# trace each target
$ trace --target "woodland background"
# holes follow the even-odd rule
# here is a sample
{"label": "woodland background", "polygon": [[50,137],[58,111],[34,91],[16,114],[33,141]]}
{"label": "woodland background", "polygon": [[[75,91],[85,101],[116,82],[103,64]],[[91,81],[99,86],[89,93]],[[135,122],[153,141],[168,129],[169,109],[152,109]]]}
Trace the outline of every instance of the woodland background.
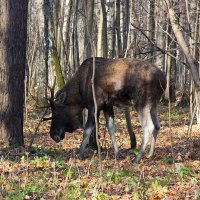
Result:
{"label": "woodland background", "polygon": [[[14,117],[20,107],[6,115],[3,110],[6,102],[6,86],[7,82],[5,70],[16,59],[8,58],[11,62],[5,62],[5,54],[1,52],[0,57],[0,81],[1,85],[0,92],[1,113],[0,118],[0,140],[13,137],[15,142],[11,143],[17,146],[24,144],[24,147],[12,148],[1,148],[0,153],[1,158],[0,165],[0,195],[6,199],[196,199],[200,198],[199,184],[200,160],[199,135],[200,111],[199,100],[200,82],[199,78],[200,58],[200,2],[196,0],[123,0],[29,0],[29,4],[16,1],[10,10],[17,15],[7,15],[6,1],[0,0],[0,18],[2,22],[0,26],[0,37],[5,38],[4,26],[7,21],[16,19],[12,16],[24,15],[23,19],[27,20],[27,26],[22,24],[24,34],[27,30],[27,38],[26,42],[19,44],[26,48],[26,59],[20,68],[9,71],[16,81],[18,77],[22,82],[14,82],[14,86],[23,88],[18,95],[12,90],[10,94],[15,99],[21,98],[21,105],[24,101],[24,116]],[[160,114],[161,118],[161,130],[157,142],[156,155],[152,160],[144,159],[141,164],[133,164],[134,152],[125,150],[120,161],[115,160],[110,139],[104,128],[100,126],[102,153],[103,176],[99,174],[98,165],[99,161],[93,151],[88,150],[89,158],[84,161],[80,161],[75,157],[82,137],[82,131],[77,131],[74,135],[69,135],[58,148],[49,137],[49,123],[40,124],[40,119],[44,111],[40,108],[46,105],[45,98],[49,95],[47,86],[52,84],[56,75],[57,79],[56,90],[62,87],[86,58],[94,56],[109,57],[107,58],[128,57],[143,59],[155,64],[166,73],[167,81],[167,88],[161,104]],[[122,109],[116,109],[117,135],[118,141],[122,150],[129,148],[129,143]],[[133,123],[139,145],[140,143],[140,127],[134,112],[132,110]],[[7,133],[3,124],[5,117],[9,117],[8,124],[14,128]],[[10,38],[15,38],[16,29],[12,29],[8,34]],[[32,148],[28,148],[33,134],[35,139]],[[21,5],[26,5],[24,11],[17,14]],[[0,49],[5,49],[6,43],[0,42]],[[92,52],[91,44],[95,45],[95,52]],[[20,118],[21,122],[15,123],[16,118]],[[19,125],[23,128],[23,135],[20,128],[15,128]],[[99,124],[104,124],[103,118]],[[11,40],[17,44],[16,39]],[[14,24],[19,25],[18,20]],[[26,34],[20,39],[26,38]],[[11,101],[15,105],[15,100]],[[23,120],[24,127],[21,126]]]}
{"label": "woodland background", "polygon": [[92,56],[90,38],[91,38],[95,46],[95,56],[99,56],[112,58],[121,57],[132,57],[147,60],[154,63],[166,73],[167,81],[166,98],[170,97],[171,102],[176,101],[186,103],[190,106],[190,115],[194,112],[198,123],[200,122],[199,106],[196,107],[195,87],[190,72],[190,66],[185,55],[181,48],[179,41],[175,36],[168,12],[168,5],[170,2],[176,18],[176,22],[194,62],[197,69],[199,69],[199,2],[195,0],[188,1],[182,0],[172,2],[151,0],[147,1],[134,1],[129,0],[123,1],[118,0],[114,1],[83,1],[79,0],[75,1],[68,1],[64,0],[56,1],[30,1],[29,2],[28,29],[27,70],[27,92],[41,100],[47,92],[47,84],[52,82],[56,73],[58,80],[58,88],[64,84],[61,77],[66,81],[76,70],[85,59]]}
{"label": "woodland background", "polygon": [[[47,82],[51,82],[56,72],[57,77],[60,66],[62,71],[62,75],[65,81],[71,76],[79,65],[87,58],[92,56],[90,38],[93,40],[96,49],[95,56],[99,56],[111,58],[122,57],[130,57],[144,59],[154,63],[166,73],[168,83],[168,87],[166,91],[166,97],[170,97],[171,101],[179,101],[188,99],[191,114],[196,104],[194,89],[194,85],[191,77],[189,64],[187,61],[187,57],[181,49],[181,45],[175,36],[170,20],[168,12],[168,6],[169,2],[152,0],[146,1],[143,0],[139,1],[86,1],[69,1],[61,0],[59,1],[29,1],[28,32],[28,42],[27,59],[28,69],[27,77],[29,77],[28,86],[28,91],[34,96],[43,97],[45,93]],[[195,0],[189,1],[186,0],[182,1],[173,1],[171,8],[174,12],[177,21],[176,22],[194,62],[197,69],[199,68],[199,2]],[[196,113],[198,124],[199,122],[199,107]],[[61,87],[63,83],[58,83],[58,87]]]}

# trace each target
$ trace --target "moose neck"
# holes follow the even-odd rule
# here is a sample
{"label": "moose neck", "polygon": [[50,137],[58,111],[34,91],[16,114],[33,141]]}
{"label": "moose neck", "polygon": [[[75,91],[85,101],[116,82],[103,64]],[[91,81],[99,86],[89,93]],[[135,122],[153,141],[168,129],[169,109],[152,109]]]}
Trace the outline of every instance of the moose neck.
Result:
{"label": "moose neck", "polygon": [[66,98],[64,104],[69,105],[74,108],[74,113],[75,115],[80,114],[83,109],[83,107],[81,103],[81,100],[79,90],[79,82],[76,76],[73,76],[67,83],[62,90],[66,92]]}

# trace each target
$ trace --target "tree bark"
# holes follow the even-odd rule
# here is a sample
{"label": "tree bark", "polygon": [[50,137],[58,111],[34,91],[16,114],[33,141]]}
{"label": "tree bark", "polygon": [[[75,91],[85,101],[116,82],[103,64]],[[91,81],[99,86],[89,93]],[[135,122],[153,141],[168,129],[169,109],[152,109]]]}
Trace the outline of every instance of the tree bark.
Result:
{"label": "tree bark", "polygon": [[73,16],[72,33],[72,41],[73,45],[72,49],[73,65],[73,71],[74,69],[73,74],[76,70],[78,66],[79,68],[80,63],[79,58],[79,54],[78,37],[77,29],[78,15],[78,8],[79,0],[75,0],[77,1],[74,1],[73,10]]}
{"label": "tree bark", "polygon": [[91,37],[87,34],[91,34],[89,35],[94,36],[93,33],[93,25],[94,9],[94,2],[93,0],[89,0],[85,2],[84,6],[85,14],[86,18],[85,23],[86,26],[88,31],[85,31],[85,39],[84,43],[85,41],[86,51],[86,58],[91,57],[92,53],[90,40],[89,37]]}
{"label": "tree bark", "polygon": [[44,55],[45,59],[44,57],[45,63],[45,86],[46,84],[45,92],[45,96],[47,99],[47,93],[48,79],[49,71],[48,66],[49,58],[48,60],[49,56],[49,21],[50,7],[49,0],[44,0],[43,6],[44,18],[44,48],[45,50]]}
{"label": "tree bark", "polygon": [[[199,2],[195,0],[191,0],[189,5],[187,0],[186,3],[185,1],[186,7],[188,24],[190,25],[191,33],[188,35],[190,36],[189,41],[189,46],[191,54],[197,64],[199,59],[199,55],[200,49],[198,49],[198,40],[200,36],[199,31],[200,31],[199,27],[200,19],[200,14],[199,12],[200,8],[200,4]],[[200,122],[200,108],[195,105],[193,105],[193,103],[195,104],[196,102],[196,97],[195,90],[191,90],[190,97],[190,107],[191,117],[194,112],[196,116],[197,123],[199,124]],[[194,111],[195,106],[197,111],[195,113]],[[192,81],[191,80],[191,85],[193,85]]]}
{"label": "tree bark", "polygon": [[125,52],[127,48],[128,40],[129,28],[130,18],[130,14],[129,10],[130,2],[129,0],[125,0],[124,2],[123,13],[123,52]]}
{"label": "tree bark", "polygon": [[107,15],[105,5],[105,0],[101,0],[100,3],[101,3],[100,6],[100,11],[99,24],[98,29],[97,46],[97,56],[102,56],[106,58],[107,58],[108,51],[107,36]]}
{"label": "tree bark", "polygon": [[101,6],[103,18],[103,22],[102,27],[103,25],[102,30],[102,38],[103,36],[102,41],[102,43],[103,57],[107,58],[108,56],[108,43],[107,39],[108,41],[107,36],[107,15],[105,5],[105,0],[101,0]]}
{"label": "tree bark", "polygon": [[0,141],[6,146],[12,146],[16,147],[24,144],[23,135],[23,116],[24,94],[24,76],[25,72],[26,50],[27,28],[27,24],[28,0],[14,0],[16,1],[8,0],[0,0],[0,34],[1,38],[0,43],[0,47],[1,51],[0,56]]}
{"label": "tree bark", "polygon": [[120,23],[120,0],[115,0],[115,20],[116,28],[117,44],[117,56],[119,57],[123,56],[121,55],[122,51],[122,45],[121,38]]}
{"label": "tree bark", "polygon": [[[117,17],[115,17],[116,13],[116,9],[114,5],[114,9],[113,16],[112,15],[113,19],[112,22],[113,20],[112,29],[112,57],[113,59],[116,55],[116,22],[115,18]],[[114,4],[115,6],[115,3]]]}
{"label": "tree bark", "polygon": [[97,55],[98,57],[102,56],[103,53],[102,48],[102,41],[103,37],[102,39],[103,29],[103,18],[102,5],[100,5],[100,12],[99,21],[98,30],[97,45],[97,51],[96,49]]}
{"label": "tree bark", "polygon": [[[148,37],[149,37],[151,41],[155,42],[155,18],[154,14],[155,10],[155,0],[150,0],[149,3],[149,13],[148,28]],[[149,46],[150,50],[150,61],[153,62],[154,62],[154,47],[152,43],[151,42]]]}
{"label": "tree bark", "polygon": [[169,8],[168,12],[170,21],[172,26],[173,31],[178,42],[178,43],[182,50],[188,62],[190,69],[194,82],[197,95],[198,103],[199,108],[200,106],[200,82],[199,73],[197,67],[195,66],[195,62],[191,54],[187,44],[185,40],[184,41],[183,32],[182,34],[181,29],[177,21],[177,18],[173,9],[171,8]]}
{"label": "tree bark", "polygon": [[[156,17],[157,26],[156,27],[156,38],[157,44],[161,49],[165,49],[165,36],[164,32],[166,29],[166,13],[163,8],[163,2],[158,0],[157,0],[156,5],[157,3],[156,9],[157,13],[155,17]],[[156,65],[162,70],[164,70],[165,55],[159,52],[157,52],[156,59]]]}
{"label": "tree bark", "polygon": [[[70,24],[72,16],[73,1],[71,0],[70,0],[67,6],[68,8],[67,17],[65,26],[66,28],[65,32],[64,39],[63,39],[66,46],[68,47],[70,42]],[[68,60],[69,52],[70,48],[66,48],[67,54],[66,52],[67,58]]]}

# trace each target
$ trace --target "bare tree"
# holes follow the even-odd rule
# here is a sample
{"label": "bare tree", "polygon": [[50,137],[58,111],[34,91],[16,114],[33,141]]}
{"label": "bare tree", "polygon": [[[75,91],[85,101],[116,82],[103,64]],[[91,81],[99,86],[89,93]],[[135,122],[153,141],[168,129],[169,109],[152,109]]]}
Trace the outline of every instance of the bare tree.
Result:
{"label": "bare tree", "polygon": [[117,52],[116,53],[118,57],[123,56],[121,55],[122,53],[122,46],[121,37],[120,22],[120,8],[121,8],[120,4],[120,0],[115,0],[114,20],[115,20],[114,23],[115,23],[116,33],[117,39],[116,37],[117,43],[117,50],[116,48]]}
{"label": "bare tree", "polygon": [[194,58],[192,57],[190,49],[189,50],[188,45],[185,40],[177,19],[175,12],[170,1],[169,0],[167,5],[168,9],[168,12],[169,16],[173,31],[177,40],[177,41],[181,48],[186,58],[189,65],[193,80],[195,85],[196,93],[197,99],[196,97],[198,107],[200,107],[200,79],[198,70],[196,65],[195,62]]}
{"label": "bare tree", "polygon": [[105,0],[101,0],[100,3],[100,9],[99,24],[98,29],[97,46],[97,56],[102,56],[106,58],[107,58],[108,51],[107,36],[107,14],[105,6]]}
{"label": "bare tree", "polygon": [[4,141],[5,145],[16,146],[23,145],[24,142],[23,137],[23,115],[24,93],[24,79],[26,60],[26,50],[27,28],[28,1],[24,0],[17,0],[13,1],[9,0],[8,1],[0,0],[0,7],[1,11],[0,18],[1,21],[0,26],[0,32],[1,38],[0,47],[1,51],[0,56],[0,141]]}
{"label": "bare tree", "polygon": [[75,72],[77,67],[80,65],[79,53],[78,36],[77,28],[78,20],[78,10],[79,0],[75,0],[77,1],[74,1],[74,6],[73,4],[74,9],[73,14],[74,12],[73,17],[73,22],[72,27],[73,25],[72,32],[72,42],[73,42],[72,46],[73,52],[72,52],[74,71]]}
{"label": "bare tree", "polygon": [[[65,81],[77,70],[79,63],[91,56],[91,45],[89,41],[88,31],[93,36],[95,48],[98,56],[109,57],[116,57],[120,56],[131,57],[142,59],[147,59],[156,64],[166,73],[168,79],[167,96],[174,98],[176,93],[176,99],[180,99],[178,95],[187,97],[190,93],[190,107],[192,116],[197,100],[197,84],[190,80],[189,62],[184,53],[180,48],[183,43],[179,44],[180,42],[175,35],[168,10],[165,5],[170,0],[165,0],[161,1],[157,0],[143,1],[127,0],[123,1],[117,0],[101,0],[95,1],[73,0],[50,1],[51,11],[49,18],[49,29],[45,29],[44,17],[48,18],[48,16],[43,15],[43,3],[49,0],[30,0],[29,28],[28,51],[29,81],[28,85],[36,91],[35,93],[40,100],[45,93],[45,74],[50,73],[48,74],[49,82],[58,73],[55,69],[59,68],[59,73],[64,77]],[[168,7],[173,9],[177,20],[177,24],[181,31],[184,40],[197,69],[199,65],[199,1],[193,0],[179,0],[177,1],[171,1]],[[49,68],[45,70],[45,53],[44,30],[48,30],[50,34],[50,57]],[[197,106],[195,119],[200,120],[200,110]],[[86,18],[88,22],[86,25]]]}
{"label": "bare tree", "polygon": [[[155,14],[154,16],[155,10],[155,0],[150,0],[149,3],[149,9],[148,26],[147,31],[148,29],[148,36],[150,39],[150,40],[154,42],[155,40]],[[152,43],[151,42],[149,47],[150,49],[150,56],[149,54],[151,62],[155,61],[154,60],[154,47]]]}
{"label": "bare tree", "polygon": [[129,32],[130,18],[130,12],[129,5],[130,7],[130,2],[129,0],[125,0],[124,2],[123,9],[122,14],[123,12],[123,52],[125,52],[127,48],[128,36]]}
{"label": "bare tree", "polygon": [[[160,48],[165,49],[165,33],[164,33],[166,30],[166,13],[164,9],[163,8],[163,2],[158,0],[157,0],[156,5],[157,3],[156,9],[155,20],[156,18],[155,37],[157,44]],[[156,52],[156,63],[159,68],[163,70],[164,70],[165,55],[160,52]]]}
{"label": "bare tree", "polygon": [[[44,43],[45,53],[45,74],[46,78],[45,83],[46,87],[48,84],[48,78],[49,72],[48,68],[49,56],[49,19],[50,9],[50,5],[49,0],[44,0],[43,8],[44,18],[44,39],[45,45]],[[45,96],[47,99],[47,86],[45,89]]]}
{"label": "bare tree", "polygon": [[91,57],[92,53],[92,52],[91,48],[92,50],[91,43],[89,41],[89,37],[91,37],[87,34],[93,35],[94,38],[93,29],[94,13],[94,2],[93,0],[90,0],[86,1],[86,3],[83,3],[84,5],[83,4],[85,16],[85,41],[84,41],[86,49],[85,47],[86,58]]}

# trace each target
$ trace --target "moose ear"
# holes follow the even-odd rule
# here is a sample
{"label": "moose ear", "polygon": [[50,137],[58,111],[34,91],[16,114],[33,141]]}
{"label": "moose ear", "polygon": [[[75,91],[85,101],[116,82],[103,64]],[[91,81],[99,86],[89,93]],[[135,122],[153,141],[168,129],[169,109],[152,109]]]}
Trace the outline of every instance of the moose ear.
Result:
{"label": "moose ear", "polygon": [[59,103],[64,103],[65,100],[67,95],[66,92],[64,92],[60,93],[56,98],[56,101]]}

